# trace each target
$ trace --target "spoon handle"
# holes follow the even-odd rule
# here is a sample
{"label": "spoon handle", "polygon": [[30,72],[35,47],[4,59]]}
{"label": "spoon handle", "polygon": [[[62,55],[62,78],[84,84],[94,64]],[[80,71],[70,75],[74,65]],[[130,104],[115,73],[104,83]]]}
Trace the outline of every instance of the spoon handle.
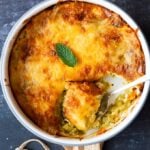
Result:
{"label": "spoon handle", "polygon": [[144,82],[148,80],[150,80],[150,75],[146,74],[148,75],[145,75],[132,82],[128,84],[127,84],[119,89],[115,90],[109,94],[116,94],[122,91],[127,89],[136,85]]}

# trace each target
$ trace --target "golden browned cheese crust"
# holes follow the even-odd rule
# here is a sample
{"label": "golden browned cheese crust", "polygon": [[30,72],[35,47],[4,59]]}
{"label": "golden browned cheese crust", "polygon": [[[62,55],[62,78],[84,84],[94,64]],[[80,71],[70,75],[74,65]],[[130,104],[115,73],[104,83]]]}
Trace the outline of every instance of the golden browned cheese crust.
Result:
{"label": "golden browned cheese crust", "polygon": [[[144,74],[144,55],[135,31],[128,26],[120,17],[120,16],[102,7],[95,5],[82,2],[63,2],[51,7],[35,16],[24,26],[15,43],[11,53],[9,66],[10,82],[15,98],[23,110],[31,119],[35,123],[44,130],[52,134],[60,134],[62,116],[61,115],[62,111],[60,108],[61,100],[60,98],[65,87],[67,81],[91,81],[99,79],[108,73],[112,72],[123,76],[126,80],[131,81]],[[64,64],[58,57],[55,50],[55,43],[63,43],[70,47],[77,58],[78,62],[75,67],[70,67]]]}

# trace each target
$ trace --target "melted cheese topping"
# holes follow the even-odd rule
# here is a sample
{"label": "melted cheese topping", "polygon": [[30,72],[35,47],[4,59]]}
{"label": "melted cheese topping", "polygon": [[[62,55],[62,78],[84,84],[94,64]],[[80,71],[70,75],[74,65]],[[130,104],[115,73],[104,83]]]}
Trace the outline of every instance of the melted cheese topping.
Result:
{"label": "melted cheese topping", "polygon": [[[135,80],[135,79],[144,74],[144,56],[138,39],[135,32],[120,18],[120,16],[100,6],[90,4],[82,2],[64,2],[51,7],[35,16],[27,23],[20,33],[13,47],[10,58],[9,70],[10,78],[10,82],[15,98],[23,110],[31,119],[34,122],[40,127],[51,134],[60,134],[62,118],[61,103],[62,103],[61,96],[68,81],[90,81],[97,80],[109,73],[112,72],[122,76],[129,81]],[[73,112],[65,113],[65,115],[70,121],[75,126],[79,129],[86,130],[86,123],[89,122],[91,116],[97,111],[99,104],[96,97],[81,91],[75,83],[77,90],[73,91],[71,86],[67,93],[66,98],[70,96],[75,98],[81,106],[83,102],[83,107],[73,108]],[[62,43],[69,46],[77,58],[78,62],[76,66],[72,68],[64,64],[56,54],[55,47],[55,43]],[[65,109],[72,109],[74,101],[68,98],[64,104]],[[92,123],[95,117],[93,117],[90,127]],[[71,105],[67,104],[71,101]],[[83,110],[87,109],[87,113]],[[86,115],[88,119],[84,119]],[[80,113],[85,112],[85,114]]]}

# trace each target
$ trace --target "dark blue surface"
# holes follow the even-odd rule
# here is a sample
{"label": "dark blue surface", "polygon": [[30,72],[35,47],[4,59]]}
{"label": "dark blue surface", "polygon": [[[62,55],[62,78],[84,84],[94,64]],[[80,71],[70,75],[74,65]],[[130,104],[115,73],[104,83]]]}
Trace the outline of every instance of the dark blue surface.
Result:
{"label": "dark blue surface", "polygon": [[[104,150],[150,150],[150,101],[149,103],[150,95],[142,111],[138,117],[134,121],[130,126],[117,136],[106,142],[105,141]],[[8,150],[13,149],[26,140],[32,138],[37,138],[33,134],[26,130],[16,119],[12,114],[9,109],[3,97],[2,92],[0,88],[0,150]],[[42,0],[0,0],[0,50],[1,50],[6,37],[11,28],[19,17],[30,8]],[[111,1],[119,6],[131,15],[135,21],[139,24],[145,34],[148,41],[150,41],[150,0],[109,0]],[[63,147],[48,143],[52,150],[62,150]],[[33,144],[29,146],[34,150],[40,150],[40,148]]]}

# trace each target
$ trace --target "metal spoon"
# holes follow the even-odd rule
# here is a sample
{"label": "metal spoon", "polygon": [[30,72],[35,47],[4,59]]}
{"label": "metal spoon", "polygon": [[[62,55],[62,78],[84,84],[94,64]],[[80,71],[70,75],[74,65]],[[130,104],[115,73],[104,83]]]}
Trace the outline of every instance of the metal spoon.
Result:
{"label": "metal spoon", "polygon": [[107,111],[111,104],[115,103],[114,102],[110,102],[110,96],[115,95],[113,94],[117,94],[136,85],[144,82],[148,80],[150,80],[150,75],[145,75],[132,82],[122,86],[122,87],[119,88],[115,90],[110,92],[106,92],[103,96],[101,101],[101,105],[98,112],[97,116],[100,117],[102,117]]}

